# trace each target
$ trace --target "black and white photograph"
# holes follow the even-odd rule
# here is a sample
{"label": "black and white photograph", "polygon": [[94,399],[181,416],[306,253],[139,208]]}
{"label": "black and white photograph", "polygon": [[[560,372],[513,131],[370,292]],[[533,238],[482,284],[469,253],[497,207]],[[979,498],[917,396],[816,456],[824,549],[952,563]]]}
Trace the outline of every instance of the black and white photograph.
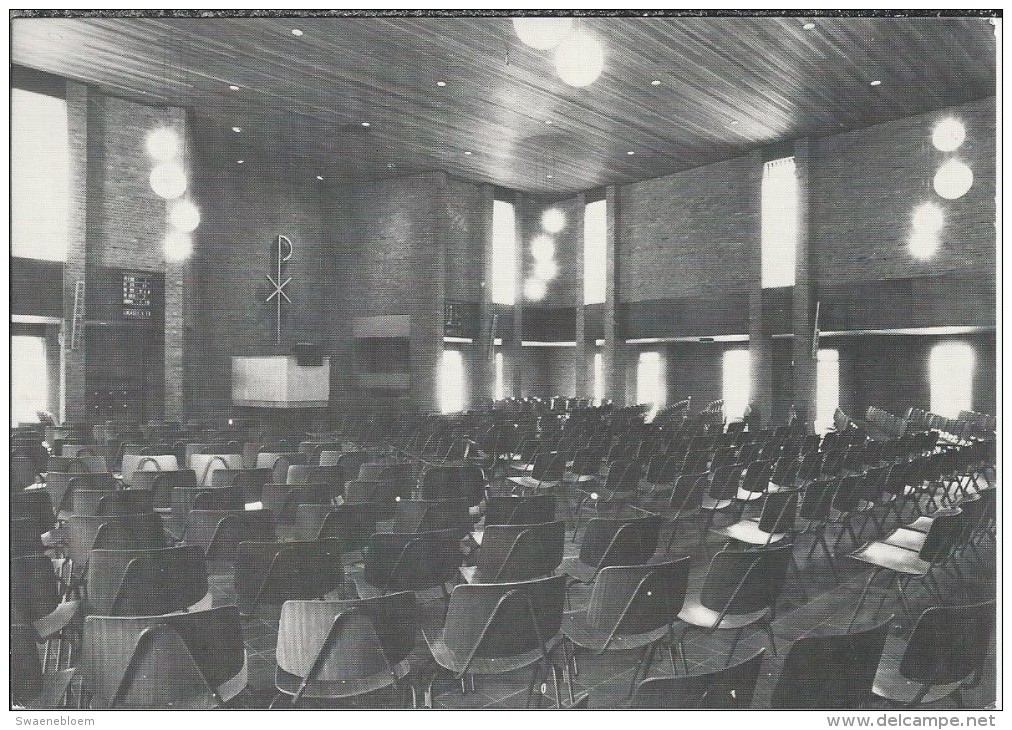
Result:
{"label": "black and white photograph", "polygon": [[[1000,479],[1002,10],[771,10],[10,10],[9,509],[10,722],[128,727],[155,720],[211,722],[202,711],[377,710],[401,722],[411,710],[528,711],[539,724],[551,710],[713,710],[699,722],[731,723],[733,710],[787,729],[850,726],[995,727],[1002,694]],[[328,727],[343,716],[309,712],[299,722]]]}

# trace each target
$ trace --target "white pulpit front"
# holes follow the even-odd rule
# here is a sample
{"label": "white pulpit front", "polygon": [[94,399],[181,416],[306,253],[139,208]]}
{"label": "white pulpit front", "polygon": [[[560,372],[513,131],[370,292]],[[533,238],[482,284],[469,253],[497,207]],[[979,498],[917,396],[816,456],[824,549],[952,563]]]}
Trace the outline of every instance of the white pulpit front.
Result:
{"label": "white pulpit front", "polygon": [[319,358],[311,365],[300,364],[295,356],[264,356],[260,357],[232,357],[232,405],[241,406],[271,408],[305,408],[326,407],[329,403],[329,384],[330,366],[328,357]]}

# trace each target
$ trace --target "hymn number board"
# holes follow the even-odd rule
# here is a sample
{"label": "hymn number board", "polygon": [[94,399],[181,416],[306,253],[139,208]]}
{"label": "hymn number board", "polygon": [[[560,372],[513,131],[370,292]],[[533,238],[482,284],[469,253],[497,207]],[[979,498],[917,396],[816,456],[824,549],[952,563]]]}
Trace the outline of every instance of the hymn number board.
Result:
{"label": "hymn number board", "polygon": [[152,318],[153,306],[153,288],[152,277],[149,273],[137,272],[123,272],[122,291],[123,317],[142,320]]}

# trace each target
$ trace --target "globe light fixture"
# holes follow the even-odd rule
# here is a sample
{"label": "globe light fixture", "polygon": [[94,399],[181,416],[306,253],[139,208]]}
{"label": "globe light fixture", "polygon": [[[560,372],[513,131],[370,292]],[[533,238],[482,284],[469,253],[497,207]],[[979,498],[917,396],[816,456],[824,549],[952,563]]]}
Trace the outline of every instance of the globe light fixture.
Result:
{"label": "globe light fixture", "polygon": [[155,166],[150,174],[149,181],[151,188],[158,196],[168,200],[172,200],[181,197],[187,188],[187,180],[185,171],[178,162],[164,162]]}
{"label": "globe light fixture", "polygon": [[585,87],[597,80],[603,70],[604,62],[603,47],[595,37],[584,31],[576,31],[564,39],[555,50],[555,64],[558,75],[566,84],[576,87]]}
{"label": "globe light fixture", "polygon": [[182,144],[179,136],[172,128],[162,128],[151,131],[147,136],[145,146],[148,153],[152,158],[161,161],[168,161],[178,157],[182,149]]}
{"label": "globe light fixture", "polygon": [[562,211],[556,208],[551,208],[543,212],[541,219],[541,223],[542,227],[546,232],[554,234],[561,232],[566,227],[566,216]]}
{"label": "globe light fixture", "polygon": [[933,181],[934,190],[940,197],[950,200],[955,200],[966,194],[972,186],[974,179],[973,171],[964,163],[957,159],[951,159],[942,165],[935,174]]}
{"label": "globe light fixture", "polygon": [[549,260],[553,259],[555,254],[555,245],[553,239],[549,236],[545,234],[540,234],[535,236],[531,243],[531,254],[534,259],[538,261]]}
{"label": "globe light fixture", "polygon": [[164,238],[164,254],[166,261],[177,262],[187,259],[192,253],[193,245],[191,236],[187,233],[180,231],[172,231]]}
{"label": "globe light fixture", "polygon": [[563,39],[573,31],[573,19],[566,17],[549,17],[543,18],[529,17],[527,18],[513,18],[513,24],[515,31],[522,42],[530,47],[540,50],[550,50],[558,46]]}
{"label": "globe light fixture", "polygon": [[934,127],[932,135],[932,142],[936,149],[945,152],[950,152],[955,150],[962,145],[965,140],[966,134],[965,127],[962,122],[954,118],[950,117],[941,121]]}
{"label": "globe light fixture", "polygon": [[198,209],[190,200],[185,199],[181,199],[171,204],[168,215],[168,219],[171,226],[178,231],[188,233],[196,229],[200,222],[200,213]]}
{"label": "globe light fixture", "polygon": [[535,278],[529,278],[524,285],[524,295],[526,299],[533,301],[537,301],[541,299],[545,296],[547,289],[545,281]]}

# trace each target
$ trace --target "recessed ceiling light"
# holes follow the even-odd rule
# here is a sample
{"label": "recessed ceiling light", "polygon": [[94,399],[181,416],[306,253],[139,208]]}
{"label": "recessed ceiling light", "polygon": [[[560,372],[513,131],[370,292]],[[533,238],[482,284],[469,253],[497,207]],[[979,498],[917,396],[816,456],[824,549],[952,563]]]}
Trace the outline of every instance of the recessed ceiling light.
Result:
{"label": "recessed ceiling light", "polygon": [[554,177],[555,176],[551,174],[547,174],[546,177],[546,179],[553,179]]}
{"label": "recessed ceiling light", "polygon": [[815,23],[811,22],[807,22],[801,27],[806,30],[811,30],[815,28],[816,27]]}
{"label": "recessed ceiling light", "polygon": [[464,151],[464,155],[469,156],[470,156],[474,153],[471,151]]}
{"label": "recessed ceiling light", "polygon": [[303,36],[303,32],[302,30],[297,28],[293,28],[290,33],[294,36],[299,37]]}
{"label": "recessed ceiling light", "polygon": [[233,85],[235,84],[229,86],[229,89],[233,91],[239,91],[240,89],[241,88],[237,85]]}
{"label": "recessed ceiling light", "polygon": [[368,122],[363,122],[362,121],[361,126],[366,127],[370,127],[370,123]]}
{"label": "recessed ceiling light", "polygon": [[628,150],[627,155],[635,155],[635,151],[629,151]]}
{"label": "recessed ceiling light", "polygon": [[394,163],[388,163],[386,167],[391,169],[396,167]]}
{"label": "recessed ceiling light", "polygon": [[549,119],[547,119],[543,122],[547,125],[552,125],[553,123],[553,121]]}
{"label": "recessed ceiling light", "polygon": [[882,82],[879,80],[874,80],[870,82],[871,87],[872,86],[877,86],[881,85]]}
{"label": "recessed ceiling light", "polygon": [[231,130],[235,133],[240,133],[242,132],[242,128],[237,126],[233,126]]}
{"label": "recessed ceiling light", "polygon": [[244,160],[242,159],[238,159],[237,162],[237,164],[244,164]]}
{"label": "recessed ceiling light", "polygon": [[437,81],[436,84],[439,87],[444,87],[447,85],[445,81]]}
{"label": "recessed ceiling light", "polygon": [[651,85],[655,86],[659,86],[661,83],[661,81],[656,79],[655,79],[651,81]]}
{"label": "recessed ceiling light", "polygon": [[317,175],[316,178],[319,181],[323,181],[324,179],[324,177],[320,175]]}

